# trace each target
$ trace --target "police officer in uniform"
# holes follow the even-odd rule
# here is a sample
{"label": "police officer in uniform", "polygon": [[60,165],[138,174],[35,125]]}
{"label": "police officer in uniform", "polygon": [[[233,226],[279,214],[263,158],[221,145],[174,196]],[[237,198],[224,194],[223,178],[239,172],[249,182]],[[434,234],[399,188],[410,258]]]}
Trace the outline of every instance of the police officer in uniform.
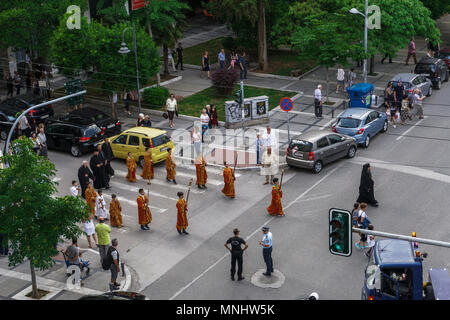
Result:
{"label": "police officer in uniform", "polygon": [[264,226],[266,227],[261,228],[264,235],[260,244],[263,248],[263,256],[266,266],[266,272],[262,274],[266,276],[270,276],[273,271],[273,263],[271,255],[272,251],[272,234],[269,230],[269,227]]}
{"label": "police officer in uniform", "polygon": [[[235,279],[234,277],[236,269],[236,261],[238,265],[238,269],[237,273],[239,282],[245,278],[242,275],[243,257],[243,253],[248,247],[248,243],[243,239],[239,235],[239,231],[236,227],[233,231],[234,237],[229,238],[224,245],[231,253],[231,280],[234,281]],[[228,244],[231,244],[231,250],[228,245]],[[241,245],[246,246],[242,249]]]}

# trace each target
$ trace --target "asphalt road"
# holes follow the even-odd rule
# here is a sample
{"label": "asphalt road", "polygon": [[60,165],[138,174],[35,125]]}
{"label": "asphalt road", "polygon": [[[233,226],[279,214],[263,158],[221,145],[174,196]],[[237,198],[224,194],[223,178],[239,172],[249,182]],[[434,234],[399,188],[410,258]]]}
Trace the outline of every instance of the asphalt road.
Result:
{"label": "asphalt road", "polygon": [[[348,258],[333,256],[328,252],[327,219],[329,207],[350,208],[357,197],[362,164],[370,161],[375,182],[375,195],[380,204],[378,208],[370,207],[367,213],[377,230],[408,235],[414,230],[418,237],[449,241],[450,222],[446,210],[450,205],[450,199],[446,196],[450,190],[450,167],[448,163],[450,139],[450,84],[446,83],[441,90],[435,90],[432,96],[424,100],[424,111],[426,118],[422,121],[410,121],[407,126],[399,125],[374,138],[368,149],[359,149],[354,160],[343,159],[328,166],[317,176],[305,170],[287,169],[283,182],[285,217],[272,219],[265,211],[270,202],[271,186],[262,186],[263,178],[256,171],[240,171],[236,182],[237,198],[231,201],[220,193],[223,179],[218,168],[208,168],[208,191],[192,189],[189,208],[189,236],[180,236],[176,231],[176,191],[186,191],[188,180],[196,174],[191,164],[178,165],[177,186],[165,182],[165,168],[163,164],[155,166],[156,180],[149,186],[139,177],[135,185],[125,181],[126,167],[123,160],[114,160],[112,164],[117,174],[111,181],[112,189],[104,192],[108,204],[112,193],[117,194],[122,204],[125,228],[113,231],[113,235],[119,238],[121,256],[134,272],[140,290],[151,299],[295,299],[316,290],[323,299],[359,299],[367,257],[355,249],[352,256]],[[264,289],[254,286],[249,279],[259,269],[264,268],[261,250],[258,243],[262,235],[260,229],[263,224],[269,225],[274,237],[273,265],[287,277],[280,289]],[[244,255],[244,282],[232,282],[229,278],[229,258],[223,244],[235,227],[240,228],[242,237],[247,237],[250,246]],[[71,180],[76,178],[77,169],[88,155],[75,159],[69,154],[58,152],[49,152],[50,160],[56,164],[60,195],[68,194]],[[153,220],[150,231],[140,231],[137,222],[136,190],[141,187],[149,190]],[[420,249],[429,253],[429,258],[425,260],[425,267],[450,267],[450,249],[421,245]],[[312,117],[305,114],[297,114],[297,123],[291,122],[291,130],[301,132],[311,130]],[[272,127],[283,126],[283,115],[275,114],[271,119]]]}

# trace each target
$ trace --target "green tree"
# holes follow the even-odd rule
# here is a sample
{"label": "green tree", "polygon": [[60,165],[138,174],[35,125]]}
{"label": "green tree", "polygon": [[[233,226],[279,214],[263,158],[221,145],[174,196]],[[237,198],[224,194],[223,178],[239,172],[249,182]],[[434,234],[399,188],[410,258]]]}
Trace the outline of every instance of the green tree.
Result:
{"label": "green tree", "polygon": [[2,0],[0,3],[0,28],[2,35],[0,38],[0,47],[6,48],[11,46],[20,49],[26,49],[37,52],[39,56],[45,58],[47,54],[49,40],[52,36],[53,32],[59,25],[61,19],[70,5],[78,5],[83,11],[87,5],[87,0],[23,0],[19,1],[13,0]]}
{"label": "green tree", "polygon": [[421,0],[424,6],[428,8],[431,12],[431,17],[434,19],[440,18],[443,14],[448,13],[450,13],[450,4],[448,0]]}
{"label": "green tree", "polygon": [[31,141],[26,138],[19,138],[12,143],[13,155],[6,155],[1,158],[1,162],[8,163],[9,167],[0,171],[0,232],[6,234],[10,243],[11,252],[9,256],[9,265],[14,266],[29,259],[33,291],[33,297],[37,298],[37,286],[35,272],[35,268],[46,270],[54,264],[53,258],[58,252],[54,245],[64,240],[79,236],[83,232],[77,224],[87,219],[90,214],[88,206],[81,198],[69,196],[63,197],[54,197],[57,183],[51,180],[55,175],[55,166],[46,159],[37,155],[33,150]]}

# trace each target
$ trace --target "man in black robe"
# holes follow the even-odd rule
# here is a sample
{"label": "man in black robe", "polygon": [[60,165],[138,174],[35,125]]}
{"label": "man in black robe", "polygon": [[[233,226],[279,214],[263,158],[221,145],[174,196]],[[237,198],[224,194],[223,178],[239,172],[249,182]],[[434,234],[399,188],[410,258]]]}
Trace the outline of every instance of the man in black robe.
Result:
{"label": "man in black robe", "polygon": [[95,150],[93,155],[90,160],[90,166],[93,173],[95,177],[94,184],[94,188],[97,189],[105,188],[107,185],[105,168],[104,163],[104,158],[100,155],[98,150]]}
{"label": "man in black robe", "polygon": [[94,176],[90,169],[89,169],[87,161],[83,161],[83,165],[79,168],[78,173],[78,177],[81,188],[81,193],[83,198],[85,198],[85,191],[89,182],[90,182],[90,179],[94,180]]}
{"label": "man in black robe", "polygon": [[357,202],[361,203],[364,202],[369,204],[375,207],[378,207],[378,201],[375,199],[374,194],[374,182],[372,178],[371,172],[370,165],[371,164],[367,163],[363,166],[361,177],[359,191],[359,198],[358,196]]}
{"label": "man in black robe", "polygon": [[114,171],[112,167],[111,166],[111,161],[113,158],[113,154],[111,146],[108,138],[105,138],[105,140],[104,144],[100,147],[103,154],[104,159],[105,157],[106,163],[105,161],[106,174],[110,176],[110,177],[114,176]]}

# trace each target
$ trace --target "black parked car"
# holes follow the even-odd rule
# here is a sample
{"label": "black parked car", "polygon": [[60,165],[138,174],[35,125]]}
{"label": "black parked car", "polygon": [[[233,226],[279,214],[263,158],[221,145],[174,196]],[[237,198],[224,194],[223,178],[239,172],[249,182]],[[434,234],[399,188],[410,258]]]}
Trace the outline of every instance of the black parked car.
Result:
{"label": "black parked car", "polygon": [[[3,110],[9,109],[11,113],[17,114],[15,113],[20,112],[33,106],[41,103],[45,101],[44,97],[26,94],[9,98],[5,100],[0,103],[0,107],[4,108]],[[27,117],[28,121],[32,127],[45,122],[48,118],[54,115],[54,111],[52,105],[51,104],[44,106],[40,107],[35,110],[28,111]]]}
{"label": "black parked car", "polygon": [[[5,106],[0,105],[0,139],[2,140],[6,140],[10,130],[16,118],[17,111],[14,109],[9,108]],[[17,126],[14,135],[13,133],[13,138],[17,138]]]}
{"label": "black parked car", "polygon": [[87,108],[78,109],[60,117],[60,120],[69,121],[79,119],[87,119],[91,121],[96,123],[99,128],[104,132],[104,135],[108,137],[114,135],[121,133],[121,124],[119,120],[113,118],[107,114],[99,110],[92,108],[87,107]]}
{"label": "black parked car", "polygon": [[87,119],[75,119],[64,121],[50,119],[45,128],[45,132],[47,140],[47,145],[48,149],[68,151],[75,157],[77,157],[84,153],[93,151],[96,146],[101,143],[103,136],[103,132],[94,122]]}
{"label": "black parked car", "polygon": [[431,80],[433,84],[436,89],[440,89],[442,81],[449,81],[450,76],[449,74],[449,70],[445,62],[441,59],[436,58],[424,57],[417,64],[415,68],[414,73],[419,74],[425,74]]}

